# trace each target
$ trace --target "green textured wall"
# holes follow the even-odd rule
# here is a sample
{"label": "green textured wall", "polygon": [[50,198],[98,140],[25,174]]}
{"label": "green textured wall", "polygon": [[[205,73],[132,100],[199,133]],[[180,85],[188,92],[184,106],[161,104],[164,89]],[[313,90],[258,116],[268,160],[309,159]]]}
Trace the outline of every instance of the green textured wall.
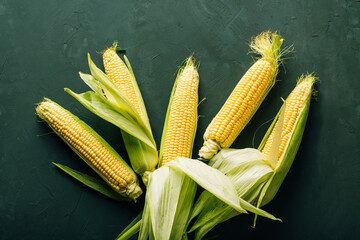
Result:
{"label": "green textured wall", "polygon": [[50,162],[58,162],[91,174],[90,169],[35,116],[35,105],[45,95],[72,111],[95,129],[117,150],[125,156],[120,134],[117,128],[92,114],[62,90],[66,86],[78,92],[88,90],[77,75],[79,71],[88,72],[86,54],[91,53],[96,63],[101,64],[100,52],[115,40],[119,40],[121,47],[126,49],[145,101],[156,140],[159,144],[166,109],[176,70],[185,57],[193,53],[200,62],[200,98],[207,98],[199,107],[200,120],[194,149],[198,150],[202,143],[202,135],[207,125],[222,105],[237,82],[253,62],[247,44],[252,37],[267,29],[279,31],[286,40],[285,45],[294,44],[295,50],[278,75],[279,81],[270,93],[257,113],[233,146],[238,148],[257,146],[268,125],[258,127],[274,116],[282,103],[279,97],[286,97],[302,73],[315,72],[320,78],[318,101],[312,101],[309,118],[302,143],[294,163],[277,196],[265,209],[283,219],[283,223],[260,219],[256,230],[250,227],[253,216],[240,216],[220,225],[208,234],[207,238],[232,239],[360,239],[360,171],[359,146],[360,104],[359,97],[360,53],[360,1],[313,1],[264,1],[189,1],[98,1],[0,0],[0,232],[0,239],[112,239],[140,212],[143,201],[136,204],[114,202],[80,185],[55,168]]}

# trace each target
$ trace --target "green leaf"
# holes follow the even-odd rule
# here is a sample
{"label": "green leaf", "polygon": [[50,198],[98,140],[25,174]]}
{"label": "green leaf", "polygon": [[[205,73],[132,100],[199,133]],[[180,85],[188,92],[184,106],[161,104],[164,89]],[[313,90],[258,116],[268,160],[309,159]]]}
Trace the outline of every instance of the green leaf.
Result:
{"label": "green leaf", "polygon": [[146,171],[154,171],[158,163],[158,151],[154,147],[150,147],[145,143],[132,135],[131,135],[124,131],[122,131],[122,135],[125,146],[129,157],[131,162],[131,165],[134,171],[142,176]]}
{"label": "green leaf", "polygon": [[309,111],[310,103],[310,97],[309,97],[298,119],[295,124],[295,128],[285,148],[284,152],[280,158],[278,165],[276,169],[273,178],[269,182],[268,187],[263,190],[266,194],[261,202],[261,206],[263,206],[270,202],[275,196],[286,176],[294,160],[299,147],[301,142],[307,119]]}
{"label": "green leaf", "polygon": [[79,101],[83,105],[92,112],[107,121],[111,123],[144,142],[146,144],[151,148],[156,149],[156,147],[153,142],[149,137],[137,123],[127,116],[122,114],[122,112],[115,109],[101,98],[98,94],[90,91],[85,93],[79,94],[75,93],[69,89],[65,89],[66,93],[67,92]]}
{"label": "green leaf", "polygon": [[[310,84],[308,85],[309,89],[304,106],[301,111],[299,116],[296,121],[294,129],[286,145],[282,155],[280,157],[277,162],[274,175],[272,176],[262,190],[260,194],[257,206],[263,206],[270,202],[275,196],[286,176],[293,162],[301,142],[307,119],[309,112],[313,84],[315,83],[316,79],[312,74],[307,74],[309,75],[301,76],[297,84],[297,86],[304,81],[308,81]],[[286,106],[286,101],[285,101],[270,127],[264,137],[259,147],[259,151],[263,149],[271,133],[276,125],[276,123],[282,121],[283,115],[284,110]],[[257,216],[255,216],[254,223],[254,227],[256,224]],[[278,129],[276,129],[275,135],[280,133],[277,133]]]}
{"label": "green leaf", "polygon": [[[252,204],[257,198],[261,190],[265,183],[273,173],[273,170],[265,160],[266,158],[261,152],[256,149],[246,148],[248,149],[223,149],[209,161],[209,165],[217,169],[227,176],[234,185],[236,189],[238,197],[242,198]],[[240,214],[240,213],[207,191],[203,191],[194,206],[191,218],[192,219],[196,217],[196,220],[191,229],[191,231],[196,230],[195,236],[196,240],[201,238],[216,225],[224,221]]]}
{"label": "green leaf", "polygon": [[126,240],[128,239],[134,235],[138,232],[139,232],[142,220],[142,214],[143,214],[142,212],[124,229],[116,238],[116,240]]}
{"label": "green leaf", "polygon": [[105,181],[99,179],[88,175],[77,171],[70,168],[64,165],[57,163],[53,163],[54,165],[75,179],[87,186],[91,188],[108,197],[118,201],[130,201],[130,199],[129,198],[125,198],[120,195],[114,191],[111,187],[106,184]]}
{"label": "green leaf", "polygon": [[167,164],[171,168],[175,168],[182,171],[186,174],[196,182],[202,187],[213,194],[215,196],[241,213],[247,213],[246,209],[247,210],[273,220],[280,220],[265,211],[255,207],[241,198],[237,197],[237,191],[234,185],[228,177],[218,170],[204,163],[199,161],[186,158],[176,158],[178,159]]}
{"label": "green leaf", "polygon": [[[267,162],[265,161],[266,157],[260,152],[256,149],[248,148],[239,150],[231,149],[227,149],[223,150],[216,156],[217,161],[215,160],[210,160],[209,165],[217,169],[228,176],[236,188],[238,196],[244,198],[251,192],[258,188],[261,183],[266,181],[273,173],[273,169],[269,166]],[[219,160],[220,156],[224,157],[223,159]],[[213,165],[214,162],[217,165]]]}
{"label": "green leaf", "polygon": [[[214,209],[215,212],[211,213],[211,217],[208,219],[204,219],[204,222],[196,229],[195,236],[195,240],[201,239],[208,232],[214,227],[218,224],[228,220],[229,219],[238,215],[240,214],[231,207],[227,205],[223,208],[219,209]],[[216,211],[216,217],[214,217],[215,213]]]}
{"label": "green leaf", "polygon": [[113,105],[122,108],[128,112],[133,118],[142,123],[142,121],[134,106],[132,104],[126,97],[116,86],[109,78],[106,74],[97,67],[91,59],[90,54],[88,54],[88,61],[91,74],[99,83],[103,92],[104,92],[106,97],[112,104]]}
{"label": "green leaf", "polygon": [[100,96],[102,96],[106,99],[105,96],[103,96],[103,93],[101,87],[99,83],[92,75],[88,74],[86,74],[79,72],[79,75],[82,80],[95,92]]}
{"label": "green leaf", "polygon": [[146,196],[146,202],[143,215],[144,224],[141,226],[139,239],[145,239],[149,238],[160,239],[181,239],[186,230],[187,222],[195,195],[196,191],[196,184],[182,172],[165,166],[154,171],[150,176]]}
{"label": "green leaf", "polygon": [[130,77],[131,80],[134,87],[135,91],[139,104],[139,106],[143,115],[142,116],[143,122],[144,120],[145,125],[147,125],[151,132],[151,129],[149,120],[144,102],[139,88],[137,82],[132,68],[130,62],[126,56],[125,54],[124,56],[123,56],[128,70]]}

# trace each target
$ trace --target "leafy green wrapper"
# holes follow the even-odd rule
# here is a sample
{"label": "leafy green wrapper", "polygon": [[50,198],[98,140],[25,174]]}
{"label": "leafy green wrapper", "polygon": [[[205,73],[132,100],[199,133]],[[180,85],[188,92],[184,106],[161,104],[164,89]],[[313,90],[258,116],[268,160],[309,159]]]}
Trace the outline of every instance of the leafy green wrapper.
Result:
{"label": "leafy green wrapper", "polygon": [[196,192],[196,183],[188,177],[182,172],[169,167],[166,165],[156,170],[150,175],[147,187],[145,208],[144,207],[140,232],[139,239],[181,239],[184,234],[185,234],[186,226]]}
{"label": "leafy green wrapper", "polygon": [[69,89],[64,89],[66,91],[92,112],[107,121],[115,125],[121,129],[125,145],[130,159],[131,165],[135,172],[142,175],[147,171],[153,171],[158,163],[158,154],[155,141],[153,137],[145,107],[131,67],[127,58],[125,57],[129,73],[135,89],[142,111],[145,114],[141,117],[133,105],[109,78],[106,74],[96,67],[89,55],[88,58],[91,75],[80,73],[82,79],[93,91],[80,94],[75,93]]}
{"label": "leafy green wrapper", "polygon": [[130,199],[126,198],[123,197],[116,192],[108,185],[102,180],[91,176],[72,169],[71,168],[61,164],[57,163],[53,163],[54,165],[69,175],[85,185],[106,196],[115,200],[120,201],[130,201]]}

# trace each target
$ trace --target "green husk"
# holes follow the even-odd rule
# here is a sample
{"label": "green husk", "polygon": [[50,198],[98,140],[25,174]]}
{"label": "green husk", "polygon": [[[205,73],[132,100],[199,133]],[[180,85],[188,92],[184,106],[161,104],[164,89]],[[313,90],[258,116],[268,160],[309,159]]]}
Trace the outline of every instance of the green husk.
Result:
{"label": "green husk", "polygon": [[144,123],[149,129],[151,138],[156,148],[154,148],[145,144],[141,141],[132,135],[126,132],[122,131],[122,135],[124,143],[128,153],[134,171],[142,175],[147,171],[153,172],[155,168],[158,163],[158,152],[153,137],[149,120],[143,99],[134,74],[130,63],[125,54],[124,59],[133,85],[135,90],[135,93],[137,97],[140,109],[142,113],[142,119]]}
{"label": "green husk", "polygon": [[79,94],[75,93],[69,89],[64,89],[68,93],[81,103],[85,107],[92,112],[107,121],[122,129],[129,134],[133,135],[136,138],[140,140],[149,146],[156,149],[152,141],[143,129],[139,128],[139,125],[125,114],[123,115],[120,110],[115,108],[105,100],[97,94],[91,91]]}
{"label": "green husk", "polygon": [[144,142],[125,131],[121,131],[124,143],[131,162],[131,165],[134,171],[142,176],[143,176],[145,172],[149,171],[150,172],[154,171],[156,166],[158,162],[158,151]]}
{"label": "green husk", "polygon": [[[239,150],[233,149],[223,149],[209,161],[209,165],[224,174],[234,186],[236,192],[234,194],[248,202],[253,204],[265,182],[271,177],[273,170],[265,160],[264,162],[265,156],[255,149],[243,149]],[[189,232],[195,231],[195,239],[200,239],[216,225],[242,213],[238,211],[232,206],[228,204],[208,191],[210,189],[206,188],[206,190],[201,193],[193,208],[189,221],[196,220],[190,229]],[[218,183],[222,186],[221,182]]]}
{"label": "green husk", "polygon": [[151,132],[151,128],[145,105],[139,88],[132,68],[130,62],[126,56],[125,54],[124,56],[124,60],[130,75],[130,78],[134,87],[135,91],[139,104],[142,114],[142,118],[145,124],[145,126],[146,124]]}
{"label": "green husk", "polygon": [[[234,185],[236,189],[237,196],[252,204],[254,204],[257,199],[262,188],[273,174],[273,170],[262,153],[255,149],[223,149],[209,161],[209,165],[225,174]],[[189,231],[195,231],[195,239],[200,239],[216,225],[240,214],[240,213],[230,206],[222,202],[207,191],[204,191],[196,202],[190,219],[194,219],[196,216],[196,221]]]}
{"label": "green husk", "polygon": [[196,191],[196,183],[180,171],[170,168],[166,165],[156,170],[150,175],[146,195],[146,201],[142,218],[142,222],[140,230],[139,239],[181,239],[185,233],[187,220],[190,213],[193,201]]}
{"label": "green husk", "polygon": [[[127,170],[133,177],[134,181],[130,184],[129,183],[125,192],[117,191],[119,194],[125,198],[128,198],[134,201],[141,195],[142,191],[139,185],[137,176],[136,175],[131,168],[121,157],[107,142],[88,125],[82,121],[76,116],[56,103],[47,98],[44,98],[43,102],[50,102],[56,105],[64,110],[87,131],[93,136],[119,161],[124,165]],[[62,135],[54,129],[51,123],[47,121],[40,109],[39,110],[39,106],[36,110],[40,118],[47,123],[50,128],[74,151],[77,155],[97,173],[104,181],[110,185],[107,180],[97,168],[92,165],[86,157],[85,157],[68,142],[64,139]]]}
{"label": "green husk", "polygon": [[[285,148],[283,153],[278,160],[278,151],[276,154],[276,159],[278,161],[274,170],[274,174],[269,180],[262,190],[260,194],[259,199],[257,205],[258,207],[263,206],[267,204],[274,198],[286,176],[294,160],[302,139],[305,128],[306,123],[309,112],[310,104],[311,97],[313,92],[311,91],[312,87],[316,80],[316,78],[311,74],[307,74],[309,75],[301,76],[299,81],[298,81],[297,85],[304,81],[310,81],[310,90],[303,108],[298,118],[295,123],[295,127],[287,144]],[[285,112],[286,100],[272,123],[259,146],[260,152],[264,147],[270,135],[278,120],[281,120],[281,112]],[[256,224],[256,217],[254,221],[254,227]]]}
{"label": "green husk", "polygon": [[102,180],[83,173],[82,173],[64,165],[57,163],[52,162],[54,165],[61,170],[80,182],[98,192],[114,200],[119,201],[130,201],[130,199],[129,198],[125,198],[120,195],[115,191],[107,184]]}
{"label": "green husk", "polygon": [[126,240],[128,239],[138,232],[139,232],[142,220],[141,221],[143,212],[142,214],[142,212],[124,229],[116,238],[116,240]]}
{"label": "green husk", "polygon": [[[143,178],[147,185],[146,201],[142,218],[142,222],[140,230],[139,239],[177,239],[186,238],[186,229],[189,216],[195,195],[196,191],[196,183],[181,171],[165,166],[161,167],[162,158],[169,120],[175,94],[179,81],[181,75],[186,68],[195,63],[191,55],[179,70],[171,93],[164,126],[159,156],[159,168],[152,173],[146,172]],[[196,130],[196,120],[192,125]],[[195,133],[190,141],[192,145]]]}
{"label": "green husk", "polygon": [[237,197],[237,190],[235,186],[227,176],[220,171],[200,161],[186,158],[178,158],[174,161],[168,163],[168,166],[182,171],[191,178],[199,185],[214,195],[221,200],[235,209],[241,213],[246,213],[249,211],[268,218],[274,220],[281,220],[266,212],[256,207],[255,207],[246,201],[241,198]]}
{"label": "green husk", "polygon": [[89,66],[92,75],[80,73],[82,79],[94,92],[89,92],[77,94],[68,89],[64,89],[92,112],[107,121],[115,125],[121,129],[124,142],[126,148],[130,159],[131,165],[135,172],[142,175],[147,171],[153,171],[158,163],[158,154],[155,141],[153,137],[149,121],[143,100],[130,64],[127,58],[124,56],[126,62],[131,80],[134,86],[143,116],[141,118],[133,105],[109,78],[109,77],[96,66],[88,55]]}
{"label": "green husk", "polygon": [[[272,176],[273,174],[273,167],[263,154],[259,150],[249,148],[240,150],[232,149],[224,149],[222,150],[210,160],[209,165],[225,174],[235,186],[237,191],[237,196],[254,205],[263,187]],[[204,191],[195,205],[190,220],[196,217],[196,221],[190,230],[190,232],[196,230],[195,235],[195,239],[200,239],[216,225],[240,214],[239,212],[236,212],[234,208],[226,204],[222,203],[207,191]],[[280,143],[281,129],[279,127],[275,135],[274,146],[278,146],[272,150],[278,153],[278,147]],[[280,117],[280,118],[284,118],[284,110]]]}
{"label": "green husk", "polygon": [[145,125],[142,120],[136,109],[133,105],[127,98],[116,86],[103,71],[102,71],[95,65],[88,53],[88,61],[91,74],[99,85],[102,91],[103,92],[96,92],[100,95],[103,95],[110,102],[113,107],[119,107],[123,109],[141,125]]}

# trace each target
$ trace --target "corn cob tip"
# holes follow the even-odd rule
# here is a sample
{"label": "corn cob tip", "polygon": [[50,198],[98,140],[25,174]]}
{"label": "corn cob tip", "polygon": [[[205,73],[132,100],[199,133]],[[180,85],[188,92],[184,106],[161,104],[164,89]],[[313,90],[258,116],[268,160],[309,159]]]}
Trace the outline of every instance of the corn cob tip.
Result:
{"label": "corn cob tip", "polygon": [[115,40],[110,48],[116,51],[116,50],[118,47],[118,42],[119,41]]}
{"label": "corn cob tip", "polygon": [[250,44],[249,45],[251,49],[254,53],[259,55],[264,59],[270,62],[275,69],[277,69],[278,65],[281,60],[281,57],[285,54],[290,51],[291,47],[281,51],[280,49],[282,44],[284,40],[281,36],[281,35],[276,32],[272,33],[270,30],[263,32],[257,36],[253,38]]}
{"label": "corn cob tip", "polygon": [[109,51],[113,51],[117,52],[118,48],[118,44],[119,44],[117,40],[116,39],[110,47],[105,47],[105,49],[101,51],[101,55],[103,55],[107,52]]}
{"label": "corn cob tip", "polygon": [[312,73],[308,73],[306,74],[302,74],[299,78],[297,84],[298,85],[302,83],[303,81],[307,81],[308,82],[312,85],[320,80],[319,79],[319,78],[314,75],[316,74]]}

